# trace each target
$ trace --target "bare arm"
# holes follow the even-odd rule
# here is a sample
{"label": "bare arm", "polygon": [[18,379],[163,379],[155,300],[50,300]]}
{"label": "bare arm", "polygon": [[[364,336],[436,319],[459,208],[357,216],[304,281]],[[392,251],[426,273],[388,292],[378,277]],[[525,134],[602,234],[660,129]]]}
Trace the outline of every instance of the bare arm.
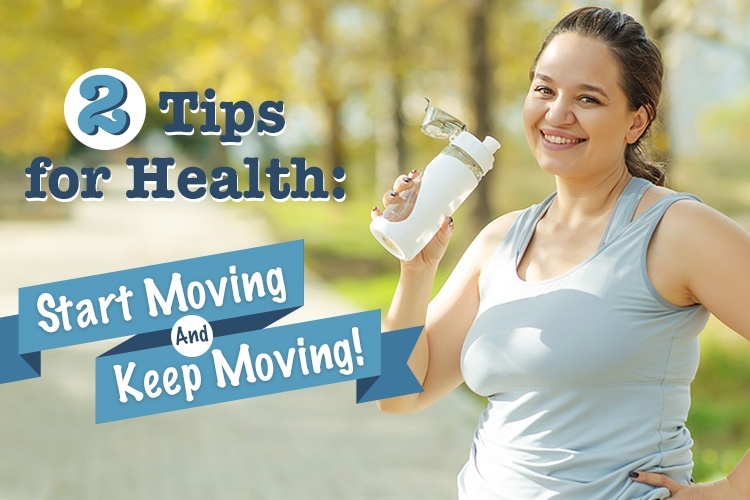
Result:
{"label": "bare arm", "polygon": [[[684,208],[685,213],[692,210],[693,214],[686,214],[692,220],[699,235],[691,246],[688,257],[683,264],[687,270],[687,284],[691,295],[721,321],[746,339],[750,340],[750,234],[737,224],[721,214],[705,206],[699,205]],[[727,479],[740,494],[740,498],[750,498],[750,455],[746,455],[736,466],[729,475]]]}
{"label": "bare arm", "polygon": [[735,222],[709,207],[692,203],[684,208],[685,218],[689,218],[694,231],[692,244],[688,247],[689,252],[682,256],[682,265],[686,272],[688,290],[698,303],[702,304],[721,321],[746,339],[750,340],[750,234]]}
{"label": "bare arm", "polygon": [[[680,289],[685,303],[701,303],[721,321],[746,339],[750,340],[750,234],[735,222],[711,208],[696,202],[679,202],[667,211],[655,237],[655,243],[663,242],[662,248],[669,252],[670,260],[667,266]],[[712,483],[690,486],[681,485],[661,474],[639,472],[639,477],[635,480],[669,488],[675,498],[733,498],[750,499],[750,452],[735,466],[726,479]]]}
{"label": "bare arm", "polygon": [[423,252],[438,257],[424,259],[422,254],[413,261],[401,264],[401,276],[384,325],[386,331],[424,325],[423,331],[409,360],[409,366],[424,388],[424,392],[379,401],[378,406],[382,411],[396,413],[417,411],[434,403],[457,387],[463,381],[460,369],[460,353],[464,339],[475,317],[479,304],[478,279],[482,268],[505,235],[516,214],[509,214],[498,219],[486,227],[468,248],[435,298],[430,302],[430,295],[438,263],[447,244],[452,228],[446,223],[436,237]]}

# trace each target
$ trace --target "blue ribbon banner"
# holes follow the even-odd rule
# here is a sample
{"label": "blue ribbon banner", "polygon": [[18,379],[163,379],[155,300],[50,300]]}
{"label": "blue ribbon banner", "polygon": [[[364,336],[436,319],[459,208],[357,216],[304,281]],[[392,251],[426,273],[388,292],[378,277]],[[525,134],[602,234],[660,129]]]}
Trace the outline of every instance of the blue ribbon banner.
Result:
{"label": "blue ribbon banner", "polygon": [[423,391],[406,363],[422,327],[386,333],[380,333],[380,312],[376,310],[271,328],[267,327],[303,305],[304,289],[303,241],[290,242],[29,287],[19,290],[19,316],[0,318],[0,384],[41,376],[40,351],[124,336],[133,337],[96,359],[96,423],[102,423],[356,379],[357,403]]}

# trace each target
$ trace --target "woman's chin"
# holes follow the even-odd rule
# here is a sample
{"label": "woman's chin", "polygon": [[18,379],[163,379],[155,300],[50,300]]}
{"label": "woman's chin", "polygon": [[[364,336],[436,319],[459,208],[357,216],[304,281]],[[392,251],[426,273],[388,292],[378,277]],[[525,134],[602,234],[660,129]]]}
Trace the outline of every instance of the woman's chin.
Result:
{"label": "woman's chin", "polygon": [[557,176],[567,176],[574,175],[576,170],[575,166],[570,164],[557,161],[542,160],[537,162],[541,170],[546,173]]}

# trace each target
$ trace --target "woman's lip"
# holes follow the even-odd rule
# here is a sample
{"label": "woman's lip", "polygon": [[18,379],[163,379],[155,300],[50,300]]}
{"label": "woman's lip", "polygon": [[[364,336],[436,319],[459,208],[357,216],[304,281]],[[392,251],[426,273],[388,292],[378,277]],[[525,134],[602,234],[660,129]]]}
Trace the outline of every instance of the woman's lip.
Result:
{"label": "woman's lip", "polygon": [[578,140],[583,141],[587,139],[575,136],[569,133],[552,129],[541,129],[541,134],[548,136],[555,136],[573,140]]}
{"label": "woman's lip", "polygon": [[[542,143],[547,149],[556,150],[565,150],[569,149],[586,142],[586,139],[577,138],[569,135],[570,134],[561,134],[554,132],[541,130],[540,132]],[[578,142],[574,142],[561,144],[553,142],[547,140],[546,135],[557,136],[575,140],[578,139]]]}

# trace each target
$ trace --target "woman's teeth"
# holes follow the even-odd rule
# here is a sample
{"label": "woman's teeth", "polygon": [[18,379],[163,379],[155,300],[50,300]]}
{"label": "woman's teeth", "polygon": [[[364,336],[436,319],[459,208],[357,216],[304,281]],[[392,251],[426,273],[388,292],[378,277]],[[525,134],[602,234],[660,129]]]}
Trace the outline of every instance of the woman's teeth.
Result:
{"label": "woman's teeth", "polygon": [[549,142],[560,144],[564,144],[579,143],[584,141],[584,139],[570,139],[557,136],[549,135],[544,134],[544,138]]}

